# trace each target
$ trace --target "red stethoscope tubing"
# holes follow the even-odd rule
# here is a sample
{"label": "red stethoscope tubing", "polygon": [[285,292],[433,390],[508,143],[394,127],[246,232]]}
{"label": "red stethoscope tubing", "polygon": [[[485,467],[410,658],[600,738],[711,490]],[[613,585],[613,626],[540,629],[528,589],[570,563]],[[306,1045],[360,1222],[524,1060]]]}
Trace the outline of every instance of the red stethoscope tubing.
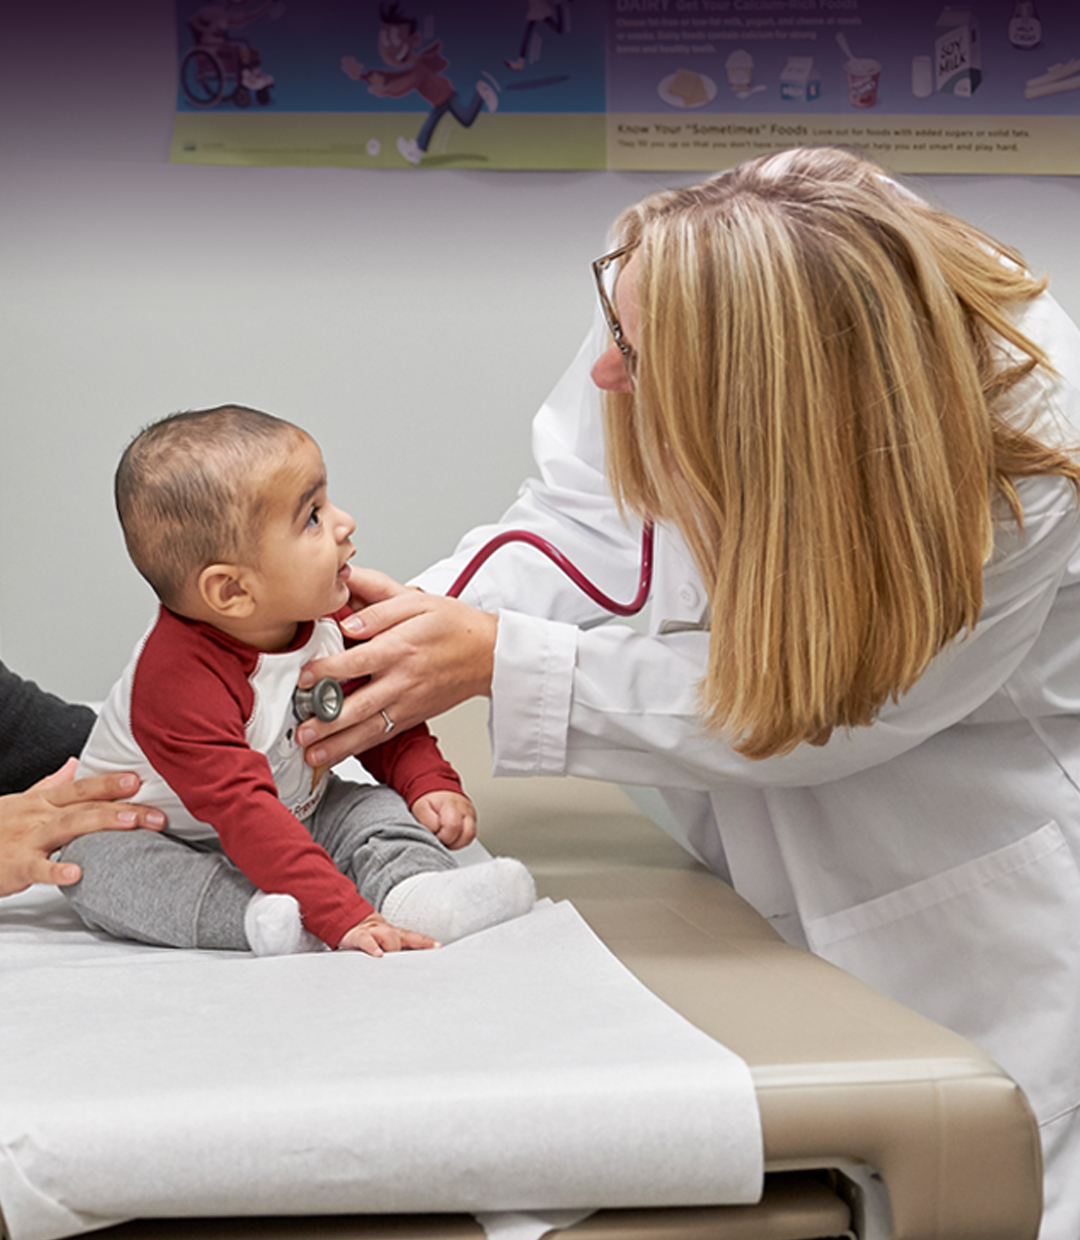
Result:
{"label": "red stethoscope tubing", "polygon": [[[646,521],[642,536],[641,563],[637,593],[629,603],[620,603],[603,592],[545,538],[527,530],[509,530],[493,537],[474,555],[446,592],[448,597],[457,598],[482,565],[501,547],[512,542],[523,542],[534,547],[551,560],[591,599],[606,610],[617,616],[630,616],[642,611],[650,593],[653,567],[654,525]],[[307,690],[296,689],[293,698],[293,708],[297,719],[301,721],[315,715],[328,723],[340,715],[345,696],[368,680],[364,678],[340,683],[332,678],[324,678]]]}
{"label": "red stethoscope tubing", "polygon": [[545,538],[528,530],[511,530],[502,532],[491,539],[474,555],[446,592],[448,597],[457,598],[486,560],[503,546],[512,542],[523,542],[533,547],[549,558],[563,572],[593,601],[616,616],[631,616],[641,611],[647,601],[651,587],[653,565],[654,525],[647,521],[643,528],[640,572],[637,592],[629,603],[621,603],[607,595],[585,576],[567,557]]}

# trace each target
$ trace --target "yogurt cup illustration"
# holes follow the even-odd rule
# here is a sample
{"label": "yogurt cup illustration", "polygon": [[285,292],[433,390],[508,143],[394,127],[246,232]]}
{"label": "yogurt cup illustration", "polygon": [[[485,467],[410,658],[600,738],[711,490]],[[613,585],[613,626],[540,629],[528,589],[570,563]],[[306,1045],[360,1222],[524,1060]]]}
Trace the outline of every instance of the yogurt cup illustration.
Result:
{"label": "yogurt cup illustration", "polygon": [[847,79],[849,101],[852,106],[858,108],[870,108],[876,106],[882,65],[876,59],[860,57],[849,59],[844,66]]}

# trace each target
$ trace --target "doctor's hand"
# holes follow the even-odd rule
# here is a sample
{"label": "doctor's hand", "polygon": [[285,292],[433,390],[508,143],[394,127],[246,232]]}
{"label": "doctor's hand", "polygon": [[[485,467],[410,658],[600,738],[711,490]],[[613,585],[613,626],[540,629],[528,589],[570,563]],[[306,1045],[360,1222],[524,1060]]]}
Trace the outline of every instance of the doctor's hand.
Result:
{"label": "doctor's hand", "polygon": [[0,797],[0,896],[15,894],[36,883],[69,885],[81,879],[81,869],[75,864],[50,862],[49,854],[79,836],[105,829],[130,829],[136,827],[160,829],[166,825],[165,814],[146,806],[118,804],[121,797],[133,795],[139,788],[139,778],[132,773],[117,773],[74,780],[77,759],[71,758],[60,770],[38,782],[25,792]]}
{"label": "doctor's hand", "polygon": [[330,724],[313,718],[304,722],[297,735],[311,765],[333,764],[388,739],[388,732],[399,732],[435,716],[472,697],[490,695],[498,617],[455,600],[409,588],[374,570],[351,568],[350,588],[361,609],[341,624],[344,633],[362,642],[342,653],[313,661],[302,671],[299,682],[303,688],[328,675],[341,681],[369,677],[369,681],[347,696],[340,716]]}

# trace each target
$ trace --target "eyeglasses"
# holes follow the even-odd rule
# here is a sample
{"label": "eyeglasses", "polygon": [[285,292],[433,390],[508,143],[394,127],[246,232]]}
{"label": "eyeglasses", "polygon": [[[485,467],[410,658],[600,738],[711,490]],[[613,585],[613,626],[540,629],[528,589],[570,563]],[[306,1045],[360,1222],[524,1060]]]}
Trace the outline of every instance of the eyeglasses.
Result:
{"label": "eyeglasses", "polygon": [[626,369],[631,381],[635,380],[637,364],[637,353],[626,339],[624,331],[616,313],[612,298],[609,293],[606,281],[606,273],[615,263],[633,250],[634,246],[626,245],[593,261],[592,268],[605,321],[615,344],[622,355]]}

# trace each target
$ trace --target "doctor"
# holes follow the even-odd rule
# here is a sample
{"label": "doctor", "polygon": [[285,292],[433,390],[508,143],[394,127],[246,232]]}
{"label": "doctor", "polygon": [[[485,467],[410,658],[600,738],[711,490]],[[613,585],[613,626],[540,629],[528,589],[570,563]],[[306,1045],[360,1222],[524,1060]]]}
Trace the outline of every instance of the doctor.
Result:
{"label": "doctor", "polygon": [[[911,195],[869,163],[840,151],[809,149],[758,159],[697,186],[651,196],[616,221],[617,251],[599,264],[608,339],[590,339],[535,420],[533,441],[543,480],[528,483],[500,527],[525,526],[547,535],[611,593],[632,594],[641,516],[659,522],[649,634],[612,624],[530,548],[505,548],[481,571],[464,602],[439,597],[469,554],[496,531],[478,529],[411,591],[374,572],[354,570],[355,630],[367,643],[312,666],[311,675],[370,676],[335,725],[305,724],[311,762],[334,760],[475,694],[489,695],[496,774],[576,775],[661,788],[683,846],[747,897],[782,933],[979,1044],[1023,1085],[1040,1122],[1047,1173],[1043,1240],[1077,1240],[1080,1224],[1080,470],[1069,447],[1080,442],[1080,333],[1008,249]],[[605,394],[602,420],[588,375]]]}

